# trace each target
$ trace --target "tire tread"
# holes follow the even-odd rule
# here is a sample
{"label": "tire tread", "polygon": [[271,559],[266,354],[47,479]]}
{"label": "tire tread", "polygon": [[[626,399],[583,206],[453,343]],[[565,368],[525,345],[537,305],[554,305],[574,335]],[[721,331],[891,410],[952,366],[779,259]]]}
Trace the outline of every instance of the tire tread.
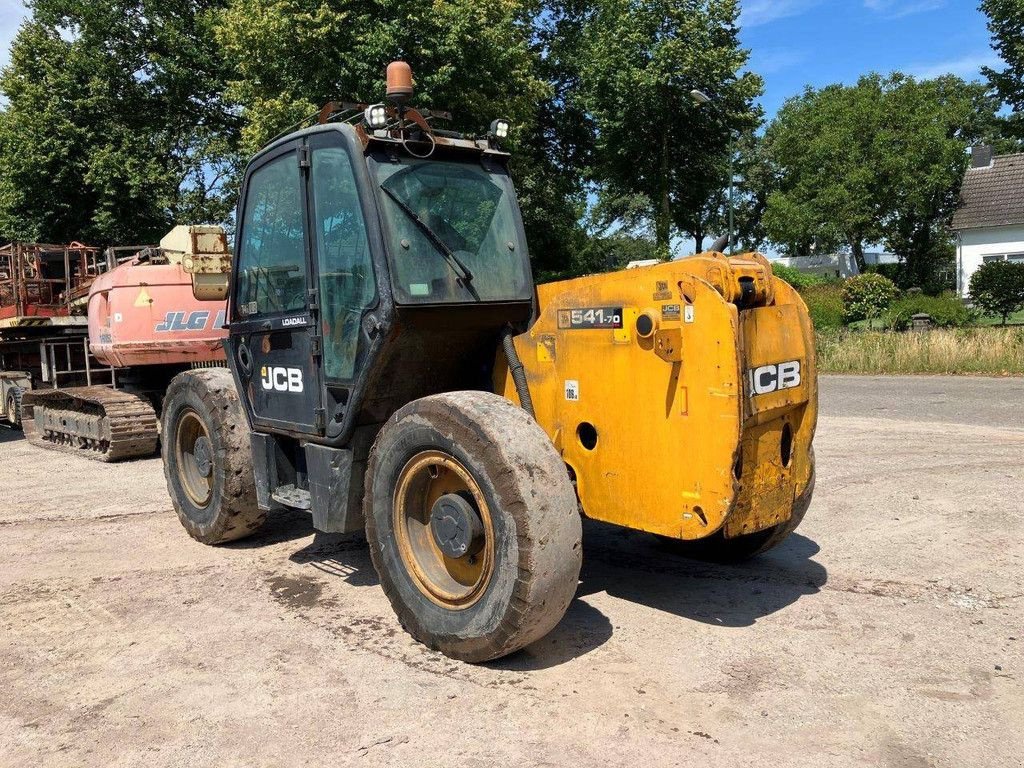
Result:
{"label": "tire tread", "polygon": [[[249,536],[261,527],[266,518],[266,512],[259,509],[256,501],[249,441],[249,428],[229,370],[218,368],[189,371],[175,377],[168,389],[164,404],[165,422],[162,429],[162,443],[165,477],[175,509],[182,524],[193,538],[205,544],[222,544]],[[166,423],[176,409],[174,405],[190,391],[196,394],[215,423],[206,425],[212,437],[215,431],[219,437],[216,465],[223,478],[219,497],[213,501],[220,504],[213,521],[208,525],[199,525],[187,515],[177,495],[172,476],[172,463],[168,459],[168,452],[174,449],[173,425]]]}
{"label": "tire tread", "polygon": [[[528,414],[495,394],[479,392],[452,392],[423,398],[400,409],[388,422],[378,436],[367,467],[365,513],[371,555],[386,594],[404,628],[425,645],[462,661],[483,662],[504,656],[546,635],[561,619],[576,593],[581,562],[582,529],[575,494],[560,456],[544,432]],[[406,603],[388,570],[372,508],[373,490],[380,452],[403,421],[419,417],[444,424],[445,419],[461,423],[460,433],[474,434],[474,438],[459,446],[469,455],[481,456],[498,449],[503,459],[503,468],[489,476],[499,496],[514,499],[504,509],[516,522],[517,557],[515,581],[509,602],[495,630],[486,637],[468,638],[432,634],[423,629],[412,607]]]}

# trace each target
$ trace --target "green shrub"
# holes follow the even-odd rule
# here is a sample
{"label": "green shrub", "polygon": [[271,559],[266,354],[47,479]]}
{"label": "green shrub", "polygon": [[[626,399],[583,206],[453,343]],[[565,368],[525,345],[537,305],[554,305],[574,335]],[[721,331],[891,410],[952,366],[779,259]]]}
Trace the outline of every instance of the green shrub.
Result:
{"label": "green shrub", "polygon": [[825,282],[823,278],[812,273],[807,273],[792,267],[777,263],[773,263],[772,268],[774,275],[785,281],[797,290],[801,290]]}
{"label": "green shrub", "polygon": [[919,288],[930,296],[939,296],[945,291],[952,291],[956,289],[956,262],[954,254],[948,259],[937,259],[931,263],[926,276],[912,274],[904,261],[894,264],[869,264],[864,268],[864,272],[873,272],[884,276],[893,282],[900,291],[908,291],[912,288]]}
{"label": "green shrub", "polygon": [[970,291],[972,300],[985,314],[1000,317],[1005,325],[1008,317],[1024,308],[1024,263],[1004,262],[991,262],[982,265],[972,276],[970,282]]}
{"label": "green shrub", "polygon": [[802,297],[807,305],[812,320],[816,329],[825,330],[843,328],[845,320],[845,310],[842,295],[842,286],[835,284],[827,284],[826,283],[811,286],[800,291]]}
{"label": "green shrub", "polygon": [[904,330],[910,327],[913,315],[923,313],[930,316],[934,325],[944,328],[956,328],[969,326],[977,321],[977,313],[972,310],[956,295],[950,294],[935,297],[918,294],[906,296],[895,301],[883,316],[885,326],[894,330]]}
{"label": "green shrub", "polygon": [[912,287],[908,276],[906,267],[904,263],[894,263],[896,264],[884,263],[886,264],[867,265],[865,269],[865,273],[870,273],[879,274],[889,279],[901,290],[906,290]]}
{"label": "green shrub", "polygon": [[882,275],[874,273],[866,273],[847,279],[843,285],[842,297],[847,321],[867,320],[871,322],[882,314],[899,295],[899,291],[893,281]]}

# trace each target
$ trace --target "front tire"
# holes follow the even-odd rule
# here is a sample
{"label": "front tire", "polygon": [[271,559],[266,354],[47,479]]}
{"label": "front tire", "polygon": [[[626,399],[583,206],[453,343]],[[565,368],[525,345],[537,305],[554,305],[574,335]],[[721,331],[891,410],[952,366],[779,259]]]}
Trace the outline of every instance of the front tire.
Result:
{"label": "front tire", "polygon": [[186,372],[174,377],[167,391],[162,412],[161,446],[165,478],[174,507],[182,524],[191,537],[205,544],[218,544],[243,538],[259,530],[267,515],[258,508],[251,462],[248,425],[229,370],[214,368]]}
{"label": "front tire", "polygon": [[505,656],[544,636],[560,621],[576,592],[581,562],[582,529],[574,492],[562,459],[540,426],[522,410],[495,394],[480,392],[454,392],[423,398],[400,409],[381,430],[370,456],[366,476],[365,517],[372,559],[385,591],[403,627],[418,641],[455,659],[479,663]]}

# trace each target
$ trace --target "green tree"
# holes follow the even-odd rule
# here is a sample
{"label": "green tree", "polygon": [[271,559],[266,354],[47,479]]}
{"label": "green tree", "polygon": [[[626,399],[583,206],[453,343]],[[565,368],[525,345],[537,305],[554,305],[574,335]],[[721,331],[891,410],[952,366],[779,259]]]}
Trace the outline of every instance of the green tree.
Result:
{"label": "green tree", "polygon": [[547,96],[537,102],[531,124],[525,125],[513,160],[518,190],[531,192],[526,204],[522,206],[530,244],[531,258],[539,274],[572,276],[607,269],[609,258],[599,238],[586,230],[587,196],[582,171],[590,165],[594,143],[594,125],[580,101],[578,55],[591,0],[540,0],[540,4],[529,11],[532,39],[531,50],[538,77],[548,85]]}
{"label": "green tree", "polygon": [[508,117],[514,127],[509,147],[513,153],[513,168],[534,262],[538,270],[560,271],[571,267],[586,242],[579,224],[585,204],[575,140],[567,136],[580,129],[567,117],[574,113],[566,100],[574,79],[567,68],[559,31],[569,34],[576,24],[574,12],[540,4],[490,0],[457,0],[434,4],[402,0],[369,0],[361,4],[343,0],[325,0],[313,6],[301,0],[232,0],[219,19],[216,37],[235,70],[227,95],[245,114],[244,149],[251,154],[274,135],[314,112],[328,99],[346,99],[372,102],[382,100],[387,63],[399,57],[411,63],[416,83],[415,103],[450,110],[455,120],[448,127],[480,134],[494,117]]}
{"label": "green tree", "polygon": [[939,267],[948,261],[952,247],[947,226],[957,205],[959,188],[967,162],[966,147],[993,132],[996,105],[983,86],[950,76],[920,82],[898,73],[885,78],[871,74],[852,86],[833,85],[820,90],[811,89],[787,102],[765,133],[759,184],[768,189],[763,223],[769,237],[791,255],[806,255],[814,244],[821,253],[843,244],[851,250],[861,271],[865,270],[864,251],[868,243],[884,243],[904,260],[909,281],[922,286],[930,285]]}
{"label": "green tree", "polygon": [[0,232],[11,238],[62,241],[127,242],[154,241],[174,223],[224,220],[231,208],[238,120],[218,96],[224,86],[224,65],[212,42],[212,13],[220,4],[215,0],[32,0],[29,20],[21,27],[12,46],[10,63],[0,74],[0,91],[7,103],[0,119]]}
{"label": "green tree", "polygon": [[[767,208],[767,196],[773,185],[769,167],[765,160],[763,139],[752,131],[740,137],[737,143],[735,172],[737,181],[734,197],[734,234],[735,250],[754,251],[761,249],[769,238],[764,225],[764,214]],[[728,225],[728,199],[723,197],[724,204],[721,216],[720,230],[725,232]]]}
{"label": "green tree", "polygon": [[217,38],[235,70],[228,94],[246,112],[245,151],[254,152],[276,133],[319,109],[324,102],[335,98],[375,102],[383,99],[385,66],[399,57],[409,62],[415,75],[417,103],[452,110],[456,129],[481,130],[496,116],[508,117],[518,128],[531,119],[537,102],[549,96],[549,86],[537,74],[523,5],[502,0],[463,0],[434,4],[402,0],[372,0],[357,4],[344,0],[326,0],[314,5],[298,0],[232,0],[219,18]]}
{"label": "green tree", "polygon": [[11,49],[11,62],[0,75],[0,91],[9,103],[0,115],[0,237],[5,241],[17,239],[63,241],[88,238],[90,222],[87,211],[94,196],[93,190],[84,182],[87,171],[87,152],[83,126],[62,106],[88,91],[89,74],[75,51],[53,31],[29,21],[19,31]]}
{"label": "green tree", "polygon": [[884,195],[884,181],[875,168],[874,130],[883,120],[882,85],[879,77],[863,78],[854,88],[835,85],[819,90],[808,88],[802,95],[788,99],[766,131],[763,151],[770,170],[763,175],[771,187],[766,195],[764,225],[770,238],[791,255],[805,255],[814,250],[828,253],[841,243],[848,247],[863,270],[865,244],[882,238],[880,201]]}
{"label": "green tree", "polygon": [[966,83],[956,76],[945,76],[931,80],[918,81],[896,74],[885,83],[883,121],[875,135],[876,167],[883,184],[879,204],[883,237],[887,248],[902,257],[907,283],[937,293],[944,288],[938,281],[941,271],[951,273],[955,257],[955,248],[948,228],[959,201],[959,192],[968,161],[966,147],[992,134],[995,128],[997,105],[981,83]]}
{"label": "green tree", "polygon": [[1024,2],[1020,0],[982,0],[979,9],[989,17],[988,27],[993,39],[993,46],[1006,66],[1000,69],[986,68],[982,71],[1003,103],[1011,107],[1013,113],[1003,119],[1003,140],[997,143],[1001,151],[1019,151],[1020,142],[1024,141]]}
{"label": "green tree", "polygon": [[1001,317],[1002,325],[1006,324],[1010,315],[1024,309],[1024,263],[1004,262],[991,262],[983,265],[971,276],[970,289],[971,300],[988,315]]}
{"label": "green tree", "polygon": [[[667,257],[674,234],[687,234],[700,241],[707,234],[709,221],[721,210],[721,192],[727,185],[727,154],[731,133],[754,128],[761,118],[754,101],[762,91],[762,79],[744,70],[749,55],[738,43],[737,0],[593,0],[577,55],[580,75],[579,100],[594,121],[597,138],[589,177],[597,184],[608,217],[632,219],[632,223],[649,222],[660,254]],[[705,92],[714,102],[701,109],[689,96],[693,88]]]}

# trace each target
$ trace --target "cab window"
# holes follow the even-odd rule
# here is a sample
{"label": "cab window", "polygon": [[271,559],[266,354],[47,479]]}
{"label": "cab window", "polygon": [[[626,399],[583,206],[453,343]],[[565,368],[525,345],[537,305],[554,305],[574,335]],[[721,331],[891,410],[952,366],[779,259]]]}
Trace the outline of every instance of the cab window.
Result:
{"label": "cab window", "polygon": [[376,289],[366,227],[357,191],[355,176],[348,153],[344,148],[327,146],[314,149],[312,156],[312,193],[314,212],[315,243],[319,274],[320,302],[323,309],[324,368],[327,379],[348,380],[354,378],[362,345],[361,322],[364,312],[376,303]]}
{"label": "cab window", "polygon": [[241,317],[292,312],[306,307],[306,268],[303,212],[300,169],[295,155],[289,152],[257,170],[250,176],[241,225],[238,262],[239,275],[235,309]]}
{"label": "cab window", "polygon": [[504,171],[489,171],[476,163],[404,160],[390,162],[374,162],[372,167],[378,184],[396,298],[402,303],[432,303],[528,300],[532,292],[526,247],[522,234],[511,180]]}

